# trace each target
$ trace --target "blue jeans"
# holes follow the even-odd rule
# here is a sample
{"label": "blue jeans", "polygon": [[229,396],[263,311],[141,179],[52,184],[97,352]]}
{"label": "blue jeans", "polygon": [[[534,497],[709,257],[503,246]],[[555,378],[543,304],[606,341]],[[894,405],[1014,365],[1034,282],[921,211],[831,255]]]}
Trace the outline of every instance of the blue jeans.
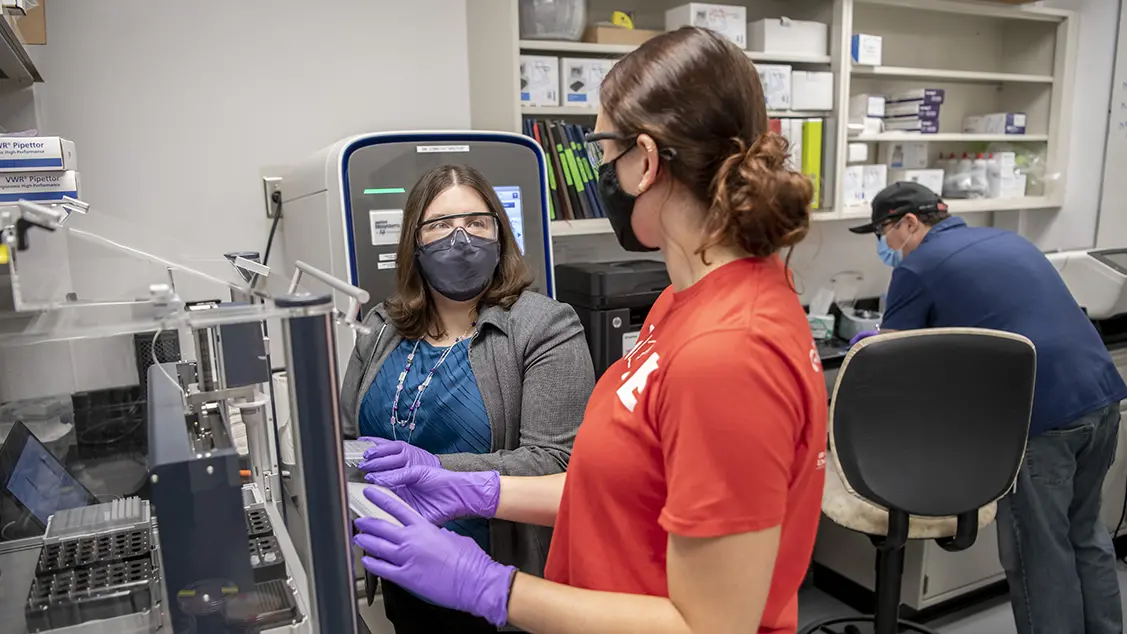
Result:
{"label": "blue jeans", "polygon": [[1104,478],[1114,459],[1120,419],[1118,402],[1060,428],[1029,438],[1025,459],[1017,480],[1016,491],[999,500],[998,529],[1000,558],[1008,579],[1013,612],[1018,634],[1122,634],[1123,628],[1116,560],[1110,534],[1100,520],[1101,491]]}

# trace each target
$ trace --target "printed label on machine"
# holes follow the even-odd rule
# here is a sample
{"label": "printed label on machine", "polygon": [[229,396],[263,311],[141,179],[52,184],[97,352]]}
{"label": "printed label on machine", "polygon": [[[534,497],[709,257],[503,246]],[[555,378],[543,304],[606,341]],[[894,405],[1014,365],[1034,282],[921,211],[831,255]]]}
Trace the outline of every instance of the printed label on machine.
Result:
{"label": "printed label on machine", "polygon": [[371,242],[373,246],[388,245],[397,245],[403,221],[403,210],[372,210],[369,212],[370,223]]}
{"label": "printed label on machine", "polygon": [[463,152],[469,152],[471,148],[467,145],[432,145],[422,146],[417,146],[417,153],[440,153]]}
{"label": "printed label on machine", "polygon": [[636,344],[639,338],[640,331],[635,331],[622,334],[622,345],[623,357],[630,352]]}
{"label": "printed label on machine", "polygon": [[380,262],[385,262],[390,261],[395,262],[397,253],[381,253],[378,258]]}
{"label": "printed label on machine", "polygon": [[396,262],[391,261],[389,262],[379,262],[377,265],[378,269],[381,270],[396,269]]}

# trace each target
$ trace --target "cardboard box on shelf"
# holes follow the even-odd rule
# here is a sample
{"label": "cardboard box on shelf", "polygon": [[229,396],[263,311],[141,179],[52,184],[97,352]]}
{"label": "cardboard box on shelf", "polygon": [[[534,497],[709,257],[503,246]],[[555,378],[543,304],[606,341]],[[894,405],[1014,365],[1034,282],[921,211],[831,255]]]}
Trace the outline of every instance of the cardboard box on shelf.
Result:
{"label": "cardboard box on shelf", "polygon": [[602,44],[629,45],[639,45],[658,35],[663,31],[639,29],[628,29],[611,25],[593,25],[587,27],[582,37],[582,42]]}
{"label": "cardboard box on shelf", "polygon": [[784,17],[779,18],[768,18],[747,24],[748,50],[752,51],[815,56],[825,56],[828,50],[828,26],[824,23],[808,21],[794,20]]}
{"label": "cardboard box on shelf", "polygon": [[877,66],[882,65],[882,39],[880,36],[864,34],[853,34],[851,42],[851,55],[853,62],[860,65]]}
{"label": "cardboard box on shelf", "polygon": [[49,137],[16,137],[0,137],[0,172],[34,172],[43,171],[54,172],[78,169],[75,146],[72,141],[55,136]]}
{"label": "cardboard box on shelf", "polygon": [[869,161],[869,144],[865,143],[847,143],[847,163],[863,163]]}
{"label": "cardboard box on shelf", "polygon": [[939,130],[938,120],[922,119],[912,117],[908,118],[883,119],[886,132],[902,132],[928,134],[937,134]]}
{"label": "cardboard box on shelf", "polygon": [[756,64],[755,67],[759,74],[765,97],[767,110],[788,110],[792,108],[792,90],[791,81],[792,67],[788,65]]}
{"label": "cardboard box on shelf", "polygon": [[867,165],[863,166],[863,190],[862,194],[865,201],[870,201],[888,185],[888,169],[887,165],[881,164],[875,165]]}
{"label": "cardboard box on shelf", "polygon": [[747,42],[747,19],[745,6],[692,2],[667,10],[665,14],[665,31],[672,31],[685,26],[703,27],[717,32],[737,45],[740,49],[745,49]]}
{"label": "cardboard box on shelf", "polygon": [[40,202],[49,202],[62,201],[64,197],[79,198],[79,174],[75,171],[64,171],[62,172],[11,173],[0,174],[0,202],[15,202],[21,200]]}
{"label": "cardboard box on shelf", "polygon": [[599,89],[603,79],[614,64],[616,60],[591,58],[562,58],[561,63],[560,77],[562,82],[561,91],[564,105],[597,108],[599,104]]}
{"label": "cardboard box on shelf", "polygon": [[843,178],[843,196],[845,205],[856,205],[864,202],[864,176],[865,166],[861,165],[854,166],[846,166]]}
{"label": "cardboard box on shelf", "polygon": [[920,169],[927,168],[929,162],[928,157],[929,147],[927,142],[901,142],[881,143],[879,151],[880,161],[891,168],[900,169]]}
{"label": "cardboard box on shelf", "polygon": [[918,89],[891,94],[886,97],[886,108],[891,104],[895,104],[905,102],[921,102],[927,104],[942,105],[945,100],[945,89],[927,88]]}
{"label": "cardboard box on shelf", "polygon": [[942,195],[944,176],[944,170],[940,169],[898,169],[889,171],[889,177],[892,183],[909,181],[918,183],[930,189],[938,195]]}
{"label": "cardboard box on shelf", "polygon": [[33,45],[44,45],[47,43],[46,34],[45,11],[44,7],[46,0],[39,0],[38,6],[30,9],[25,16],[17,18],[16,23],[16,29],[24,44]]}
{"label": "cardboard box on shelf", "polygon": [[938,119],[941,107],[941,105],[928,103],[919,100],[888,103],[885,107],[885,116],[890,117],[913,116],[924,119]]}
{"label": "cardboard box on shelf", "polygon": [[834,83],[834,76],[832,72],[791,71],[791,109],[796,110],[833,110]]}
{"label": "cardboard box on shelf", "polygon": [[546,56],[520,55],[519,60],[520,88],[520,103],[524,106],[560,106],[560,61],[558,57]]}
{"label": "cardboard box on shelf", "polygon": [[866,117],[885,117],[886,109],[885,97],[881,96],[865,94],[860,94],[852,96],[849,103],[849,114],[850,120],[859,120]]}
{"label": "cardboard box on shelf", "polygon": [[970,116],[965,117],[963,125],[963,132],[969,133],[992,134],[1025,134],[1027,116],[1023,113],[995,113],[991,114]]}

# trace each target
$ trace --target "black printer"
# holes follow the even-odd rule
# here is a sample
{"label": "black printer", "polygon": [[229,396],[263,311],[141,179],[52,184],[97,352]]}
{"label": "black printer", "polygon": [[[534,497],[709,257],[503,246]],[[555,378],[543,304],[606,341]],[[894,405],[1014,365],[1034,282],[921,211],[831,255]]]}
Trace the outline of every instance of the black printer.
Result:
{"label": "black printer", "polygon": [[597,377],[634,347],[646,316],[661,292],[671,283],[664,262],[648,260],[633,260],[616,262],[563,264],[555,266],[556,299],[571,305],[576,311],[584,327]]}

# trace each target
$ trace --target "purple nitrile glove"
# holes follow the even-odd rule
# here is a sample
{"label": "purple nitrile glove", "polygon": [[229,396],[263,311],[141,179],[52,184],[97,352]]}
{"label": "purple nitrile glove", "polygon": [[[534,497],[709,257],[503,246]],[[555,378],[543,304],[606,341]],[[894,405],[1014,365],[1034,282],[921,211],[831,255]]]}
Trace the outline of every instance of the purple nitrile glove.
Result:
{"label": "purple nitrile glove", "polygon": [[359,469],[366,472],[383,471],[410,466],[424,466],[441,468],[441,464],[438,458],[431,453],[403,441],[394,441],[381,438],[364,437],[359,440],[366,440],[372,442],[373,446],[365,451],[363,455],[365,461],[359,464]]}
{"label": "purple nitrile glove", "polygon": [[387,580],[431,602],[484,618],[498,628],[506,624],[509,589],[517,568],[496,563],[470,538],[456,534],[428,523],[400,502],[374,487],[364,491],[368,499],[400,521],[404,526],[397,526],[387,521],[373,518],[360,518],[354,524],[360,532],[352,541],[368,554],[361,561],[366,570],[373,575]]}
{"label": "purple nitrile glove", "polygon": [[468,517],[492,518],[496,513],[500,492],[499,473],[495,471],[483,472],[455,472],[440,468],[416,466],[366,474],[365,481],[388,488],[434,525],[442,525],[453,519]]}
{"label": "purple nitrile glove", "polygon": [[878,330],[866,330],[858,333],[850,340],[849,345],[851,347],[855,345],[860,341],[866,338],[879,334]]}

